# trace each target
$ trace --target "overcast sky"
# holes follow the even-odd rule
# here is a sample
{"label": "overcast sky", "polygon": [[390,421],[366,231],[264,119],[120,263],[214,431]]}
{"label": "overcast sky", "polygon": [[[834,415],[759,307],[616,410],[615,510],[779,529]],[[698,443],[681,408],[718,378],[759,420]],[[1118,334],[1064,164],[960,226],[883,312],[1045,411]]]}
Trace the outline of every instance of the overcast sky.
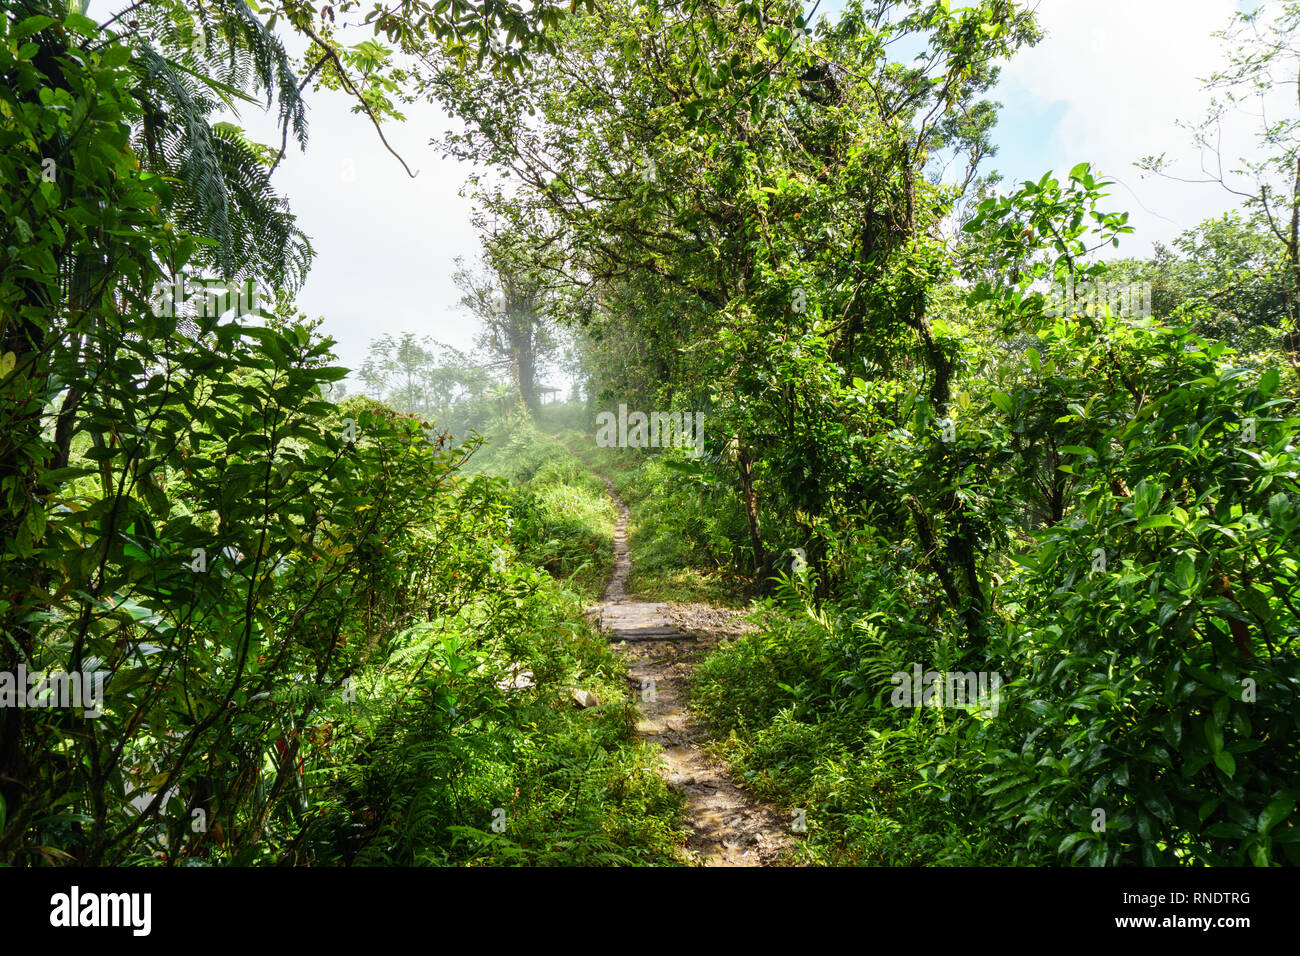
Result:
{"label": "overcast sky", "polygon": [[[1198,161],[1187,134],[1175,122],[1200,120],[1209,101],[1198,80],[1221,62],[1221,44],[1210,35],[1227,24],[1237,0],[1041,0],[1037,8],[1047,38],[1006,65],[994,98],[1004,105],[993,137],[1000,151],[990,164],[1013,182],[1088,161],[1124,184],[1115,191],[1112,208],[1129,209],[1136,232],[1117,254],[1142,255],[1202,220],[1236,206],[1236,200],[1215,186],[1182,184],[1142,175],[1132,164],[1144,155],[1166,153],[1181,160],[1185,174],[1195,176]],[[456,306],[459,295],[451,280],[454,257],[478,252],[467,203],[457,195],[468,171],[427,144],[448,125],[435,107],[410,107],[406,124],[386,127],[387,139],[419,175],[411,180],[383,147],[366,117],[351,112],[347,97],[322,90],[310,97],[310,138],[306,154],[291,149],[274,176],[317,250],[316,264],[298,300],[308,315],[323,317],[344,365],[360,365],[371,338],[410,330],[464,348],[473,344],[475,322]],[[241,119],[253,138],[279,143],[271,119],[248,110]],[[1233,154],[1249,147],[1250,134],[1245,126],[1230,134]],[[101,19],[119,4],[97,0],[90,12]],[[834,0],[818,9],[832,14],[842,3]]]}

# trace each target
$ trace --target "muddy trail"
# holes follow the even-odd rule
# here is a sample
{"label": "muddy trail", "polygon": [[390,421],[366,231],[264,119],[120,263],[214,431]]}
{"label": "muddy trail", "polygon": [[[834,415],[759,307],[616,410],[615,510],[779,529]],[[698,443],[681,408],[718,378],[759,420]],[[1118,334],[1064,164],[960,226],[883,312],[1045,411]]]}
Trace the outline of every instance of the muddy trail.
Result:
{"label": "muddy trail", "polygon": [[609,636],[612,647],[626,658],[640,710],[636,735],[663,748],[668,782],[687,796],[690,829],[687,850],[691,862],[708,866],[761,866],[778,864],[791,843],[787,823],[775,808],[759,802],[729,778],[725,768],[703,756],[707,737],[687,713],[687,681],[695,665],[715,644],[742,631],[739,612],[701,604],[668,604],[631,600],[625,586],[632,567],[627,537],[629,511],[607,476],[601,474],[620,513],[615,532],[615,571],[598,604],[591,608],[592,616]]}

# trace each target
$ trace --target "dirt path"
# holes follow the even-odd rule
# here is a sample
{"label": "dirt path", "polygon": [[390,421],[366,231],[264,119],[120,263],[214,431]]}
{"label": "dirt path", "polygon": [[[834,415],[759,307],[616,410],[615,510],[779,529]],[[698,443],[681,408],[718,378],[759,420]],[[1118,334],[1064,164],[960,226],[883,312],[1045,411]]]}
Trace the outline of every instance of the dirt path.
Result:
{"label": "dirt path", "polygon": [[609,478],[601,474],[620,513],[615,532],[615,571],[598,604],[590,610],[603,628],[611,633],[611,645],[627,658],[642,717],[637,726],[638,737],[662,746],[668,783],[687,794],[691,832],[686,848],[693,862],[711,866],[759,866],[776,864],[791,842],[786,822],[775,808],[762,804],[730,780],[724,768],[706,759],[702,752],[706,736],[693,723],[686,709],[688,676],[695,665],[716,643],[743,630],[737,612],[700,604],[677,605],[629,600],[625,587],[632,565],[627,539],[628,511]]}

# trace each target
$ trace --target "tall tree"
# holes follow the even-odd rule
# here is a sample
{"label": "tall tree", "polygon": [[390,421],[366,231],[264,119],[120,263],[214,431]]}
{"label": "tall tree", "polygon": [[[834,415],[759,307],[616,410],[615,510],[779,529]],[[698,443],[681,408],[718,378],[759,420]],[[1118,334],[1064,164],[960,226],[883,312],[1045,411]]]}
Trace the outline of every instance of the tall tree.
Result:
{"label": "tall tree", "polygon": [[538,376],[559,345],[554,331],[548,287],[540,271],[521,256],[510,237],[494,236],[485,241],[483,262],[476,269],[458,258],[454,281],[463,294],[460,303],[484,325],[478,343],[493,363],[507,368],[527,409],[535,416],[539,413]]}
{"label": "tall tree", "polygon": [[[438,91],[467,126],[444,145],[465,158],[499,166],[511,176],[508,185],[478,191],[494,211],[527,203],[556,231],[543,237],[549,251],[561,249],[572,282],[627,288],[633,275],[644,278],[641,311],[620,318],[639,327],[666,364],[680,368],[679,395],[710,414],[713,453],[728,461],[745,508],[756,575],[763,579],[772,568],[763,514],[793,516],[792,538],[819,565],[822,534],[870,499],[899,530],[914,527],[953,607],[979,635],[986,606],[978,568],[980,538],[957,485],[961,470],[935,424],[949,416],[957,339],[930,321],[935,292],[950,276],[942,231],[947,216],[988,154],[992,107],[980,98],[997,77],[996,61],[1038,37],[1031,14],[1014,3],[992,0],[956,11],[946,3],[851,2],[840,19],[809,35],[799,6],[694,3],[680,9],[645,9],[625,2],[565,21],[554,56],[540,56],[524,91],[508,91],[490,77],[443,71]],[[936,481],[924,488],[870,487],[848,465],[876,428],[854,395],[854,380],[900,379]],[[924,49],[912,65],[891,61],[890,50],[903,41]],[[953,183],[942,180],[944,157],[961,157],[964,172]]]}

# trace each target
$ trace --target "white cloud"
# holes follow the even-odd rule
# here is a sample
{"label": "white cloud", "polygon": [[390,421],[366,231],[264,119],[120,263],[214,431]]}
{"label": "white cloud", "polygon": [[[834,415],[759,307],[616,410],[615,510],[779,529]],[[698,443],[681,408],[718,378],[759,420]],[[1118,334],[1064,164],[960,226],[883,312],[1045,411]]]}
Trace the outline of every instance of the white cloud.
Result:
{"label": "white cloud", "polygon": [[[1148,252],[1153,241],[1167,241],[1182,231],[1241,202],[1218,186],[1182,183],[1141,173],[1132,164],[1143,156],[1165,153],[1177,164],[1170,171],[1187,178],[1202,178],[1199,153],[1193,148],[1190,132],[1175,124],[1202,120],[1211,99],[1200,81],[1223,64],[1224,45],[1211,34],[1227,26],[1238,4],[1228,0],[1045,0],[1037,6],[1040,23],[1049,34],[1037,47],[1022,52],[1006,65],[995,96],[1005,104],[996,136],[1002,147],[995,165],[1021,179],[1047,171],[1021,168],[1016,152],[1042,157],[1061,175],[1077,162],[1088,161],[1122,184],[1112,190],[1113,208],[1129,210],[1136,233],[1120,246],[1119,254],[1132,255]],[[1243,118],[1224,125],[1224,161],[1253,151],[1253,126]],[[1041,129],[1016,114],[1020,107],[1027,117],[1040,117],[1051,108],[1063,111],[1054,127]]]}
{"label": "white cloud", "polygon": [[[318,255],[298,303],[307,314],[325,316],[325,329],[340,341],[337,349],[343,362],[355,368],[363,360],[370,340],[386,333],[413,331],[465,349],[472,344],[475,323],[456,306],[460,295],[451,280],[456,255],[472,258],[479,251],[477,235],[470,222],[471,204],[457,195],[469,168],[444,158],[427,142],[446,127],[446,119],[435,107],[417,106],[406,109],[406,124],[387,123],[384,135],[417,175],[411,180],[395,157],[387,152],[367,117],[350,112],[350,100],[338,93],[322,92],[311,97],[309,141],[305,154],[292,147],[275,174],[275,186],[288,196],[292,207]],[[251,132],[271,141],[274,124],[262,117],[245,116]]]}

